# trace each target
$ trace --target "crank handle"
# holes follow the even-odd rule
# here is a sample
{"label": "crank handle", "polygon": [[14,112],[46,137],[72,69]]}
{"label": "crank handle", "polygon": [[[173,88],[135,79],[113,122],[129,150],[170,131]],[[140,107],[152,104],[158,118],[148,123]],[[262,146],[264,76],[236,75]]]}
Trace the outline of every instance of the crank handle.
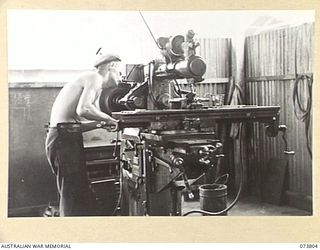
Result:
{"label": "crank handle", "polygon": [[194,199],[194,196],[191,189],[189,184],[188,179],[185,173],[184,174],[183,172],[182,177],[184,181],[185,187],[187,191],[189,199],[192,199],[190,200]]}

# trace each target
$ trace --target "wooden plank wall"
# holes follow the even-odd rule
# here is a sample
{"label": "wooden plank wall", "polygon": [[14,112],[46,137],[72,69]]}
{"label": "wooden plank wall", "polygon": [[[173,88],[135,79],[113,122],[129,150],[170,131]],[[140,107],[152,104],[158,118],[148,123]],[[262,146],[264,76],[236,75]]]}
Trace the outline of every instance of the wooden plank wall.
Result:
{"label": "wooden plank wall", "polygon": [[[284,28],[265,32],[252,36],[246,37],[245,48],[246,82],[247,104],[266,105],[280,105],[281,109],[280,124],[287,125],[288,144],[290,148],[297,153],[293,156],[289,156],[289,165],[287,179],[288,184],[287,189],[287,193],[296,194],[295,197],[304,197],[305,200],[311,200],[312,194],[312,159],[308,153],[306,143],[305,126],[303,122],[297,119],[294,112],[293,97],[293,91],[296,74],[306,74],[311,75],[313,71],[314,24],[305,24],[300,26]],[[249,183],[251,183],[251,192],[257,192],[267,170],[266,165],[271,158],[284,158],[284,144],[280,136],[273,138],[266,137],[264,128],[262,124],[255,124],[252,128],[252,136],[250,142],[251,149],[248,155],[250,160],[249,169]],[[305,106],[308,99],[309,93],[307,87],[307,81],[305,80],[299,84],[299,95]],[[305,208],[305,204],[300,204],[300,207]],[[309,204],[306,209],[311,209]],[[312,134],[312,123],[310,130]]]}

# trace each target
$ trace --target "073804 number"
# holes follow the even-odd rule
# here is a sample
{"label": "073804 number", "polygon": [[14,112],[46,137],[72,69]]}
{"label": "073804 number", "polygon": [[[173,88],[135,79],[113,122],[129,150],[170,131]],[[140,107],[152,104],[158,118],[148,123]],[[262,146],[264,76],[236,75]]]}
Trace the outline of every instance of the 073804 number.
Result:
{"label": "073804 number", "polygon": [[303,243],[299,245],[301,247],[299,248],[306,249],[311,249],[318,248],[318,244]]}

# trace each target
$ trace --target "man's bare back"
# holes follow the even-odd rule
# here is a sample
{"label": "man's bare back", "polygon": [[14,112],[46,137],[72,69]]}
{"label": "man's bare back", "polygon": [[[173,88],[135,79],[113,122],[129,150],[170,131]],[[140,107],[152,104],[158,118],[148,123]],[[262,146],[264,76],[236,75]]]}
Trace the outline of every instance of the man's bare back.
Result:
{"label": "man's bare back", "polygon": [[58,95],[54,103],[52,108],[50,120],[50,125],[52,126],[56,126],[58,122],[59,123],[66,122],[75,122],[79,119],[76,113],[76,108],[83,90],[83,86],[84,86],[82,78],[79,78],[73,82],[70,82],[65,85]]}
{"label": "man's bare back", "polygon": [[69,122],[79,122],[83,118],[88,119],[86,120],[102,121],[106,124],[111,124],[117,122],[108,115],[100,111],[100,110],[95,104],[95,103],[99,97],[103,87],[107,87],[106,83],[104,83],[104,78],[98,73],[94,71],[90,71],[83,74],[74,81],[66,84],[60,92],[57,97],[53,105],[51,113],[50,122],[50,126],[53,127],[57,126],[58,123]]}

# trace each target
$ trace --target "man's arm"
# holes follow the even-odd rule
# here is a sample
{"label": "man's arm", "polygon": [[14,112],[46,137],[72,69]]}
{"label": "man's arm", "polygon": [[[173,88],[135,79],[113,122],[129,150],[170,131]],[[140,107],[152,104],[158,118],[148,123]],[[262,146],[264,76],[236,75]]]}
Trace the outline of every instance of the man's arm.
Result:
{"label": "man's arm", "polygon": [[98,121],[103,121],[107,124],[104,125],[112,125],[116,126],[117,125],[117,121],[108,115],[102,112],[97,108],[95,107],[94,103],[96,99],[101,88],[101,84],[102,80],[99,76],[95,75],[93,75],[88,77],[88,81],[84,83],[84,88],[80,97],[76,110],[78,116],[83,117],[89,120]]}

